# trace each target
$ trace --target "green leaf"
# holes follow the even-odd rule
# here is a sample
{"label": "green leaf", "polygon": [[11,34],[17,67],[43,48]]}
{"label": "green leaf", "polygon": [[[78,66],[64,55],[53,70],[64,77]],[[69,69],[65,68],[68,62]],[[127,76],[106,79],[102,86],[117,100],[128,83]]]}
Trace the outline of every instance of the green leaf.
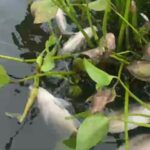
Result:
{"label": "green leaf", "polygon": [[53,17],[54,18],[57,12],[58,7],[53,3],[53,0],[37,0],[33,2],[31,6],[31,11],[35,17],[34,22],[35,23],[42,23],[50,21]]}
{"label": "green leaf", "polygon": [[97,87],[101,87],[108,86],[114,77],[115,76],[110,75],[102,70],[96,67],[88,61],[89,60],[84,59],[84,65],[87,72],[91,79],[97,83]]}
{"label": "green leaf", "polygon": [[46,42],[45,45],[45,49],[48,53],[49,52],[49,48],[54,45],[56,44],[57,40],[56,36],[52,34]]}
{"label": "green leaf", "polygon": [[36,58],[36,62],[40,67],[41,65],[43,60],[44,54],[45,51],[42,51],[38,57]]}
{"label": "green leaf", "polygon": [[21,116],[21,114],[19,113],[15,113],[5,112],[5,115],[10,118],[13,119],[14,118],[18,120]]}
{"label": "green leaf", "polygon": [[97,114],[93,115],[85,119],[82,124],[81,124],[77,134],[77,141],[76,150],[88,150],[103,140],[103,138],[107,135],[108,129],[108,118],[106,117],[102,114]]}
{"label": "green leaf", "polygon": [[49,51],[49,54],[48,52],[44,59],[43,64],[41,68],[41,71],[45,72],[49,71],[55,67],[55,63],[52,55]]}
{"label": "green leaf", "polygon": [[2,87],[9,83],[10,81],[10,80],[9,76],[8,76],[6,71],[2,65],[0,65],[0,87]]}
{"label": "green leaf", "polygon": [[104,11],[106,8],[108,4],[108,1],[106,0],[98,0],[88,3],[88,7],[93,10],[98,11]]}

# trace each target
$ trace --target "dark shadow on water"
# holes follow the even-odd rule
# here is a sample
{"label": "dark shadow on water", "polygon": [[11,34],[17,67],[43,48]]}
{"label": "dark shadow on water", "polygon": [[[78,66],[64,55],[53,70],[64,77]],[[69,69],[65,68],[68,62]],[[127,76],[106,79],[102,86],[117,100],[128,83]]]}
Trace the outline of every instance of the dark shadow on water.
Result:
{"label": "dark shadow on water", "polygon": [[16,32],[12,32],[12,38],[14,42],[14,44],[18,46],[18,49],[25,49],[25,48],[29,50],[30,53],[31,51],[33,55],[33,52],[41,51],[43,50],[45,45],[42,43],[46,43],[45,42],[49,36],[48,34],[43,31],[40,27],[40,24],[33,24],[33,17],[30,12],[28,6],[27,10],[26,15],[23,21],[19,24],[15,26]]}

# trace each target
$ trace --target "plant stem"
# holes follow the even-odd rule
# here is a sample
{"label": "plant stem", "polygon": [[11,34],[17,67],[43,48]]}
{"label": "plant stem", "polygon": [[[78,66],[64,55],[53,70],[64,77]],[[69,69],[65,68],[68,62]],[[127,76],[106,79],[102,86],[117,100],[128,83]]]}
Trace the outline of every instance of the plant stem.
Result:
{"label": "plant stem", "polygon": [[88,6],[88,2],[86,8],[86,9],[88,21],[92,30],[95,40],[95,42],[96,40],[98,45],[98,39],[99,39],[97,34],[93,26],[92,19],[91,18],[91,14]]}
{"label": "plant stem", "polygon": [[121,62],[123,62],[123,63],[128,65],[130,63],[128,61],[122,58],[117,56],[118,55],[112,54],[111,53],[110,57],[115,59]]}
{"label": "plant stem", "polygon": [[[128,115],[129,101],[129,94],[127,90],[125,90],[125,98],[124,111],[124,118],[125,122],[124,122],[125,136],[125,149],[128,150],[129,150],[129,144],[128,139],[129,141],[128,132],[128,124],[127,119],[128,121]],[[128,84],[127,87],[128,88],[129,88]]]}
{"label": "plant stem", "polygon": [[150,106],[148,105],[144,102],[131,92],[128,88],[123,82],[122,80],[118,78],[118,79],[120,83],[123,87],[129,94],[129,95],[139,103],[144,107],[150,110]]}
{"label": "plant stem", "polygon": [[102,30],[104,37],[106,35],[107,31],[107,25],[108,19],[108,15],[110,11],[110,7],[111,9],[110,4],[110,0],[107,0],[107,4],[108,3],[106,10],[105,8],[104,18],[103,16]]}
{"label": "plant stem", "polygon": [[74,74],[74,72],[47,72],[45,73],[40,73],[26,77],[22,79],[14,81],[12,81],[12,83],[21,82],[25,82],[25,81],[34,79],[36,77],[50,76],[56,77],[57,76],[58,77],[69,76]]}
{"label": "plant stem", "polygon": [[[125,30],[127,26],[127,25],[123,20],[122,22],[119,34],[118,39],[118,46],[117,44],[118,49],[117,47],[118,50],[121,49],[121,48],[123,41]],[[130,3],[131,0],[126,0],[126,5],[125,9],[124,18],[127,22],[128,20],[128,18],[130,5],[131,1]]]}
{"label": "plant stem", "polygon": [[0,55],[0,58],[4,59],[8,59],[8,60],[20,62],[25,63],[33,63],[37,60],[35,59],[22,59],[14,57],[4,55]]}

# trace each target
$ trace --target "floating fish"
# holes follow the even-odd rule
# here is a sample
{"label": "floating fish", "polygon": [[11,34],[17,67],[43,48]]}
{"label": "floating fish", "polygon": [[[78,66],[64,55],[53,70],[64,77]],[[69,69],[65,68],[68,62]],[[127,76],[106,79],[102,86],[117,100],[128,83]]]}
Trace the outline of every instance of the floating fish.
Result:
{"label": "floating fish", "polygon": [[74,33],[72,32],[67,31],[67,23],[66,19],[65,14],[62,9],[59,8],[57,11],[55,18],[57,24],[62,34],[72,35]]}
{"label": "floating fish", "polygon": [[[130,140],[129,141],[129,149],[127,150],[150,150],[150,134],[140,134],[142,135],[138,135],[134,137]],[[118,150],[125,150],[125,145],[123,145],[119,147]]]}
{"label": "floating fish", "polygon": [[115,50],[116,46],[115,41],[115,37],[113,33],[107,33],[106,35],[101,38],[100,43],[100,47],[99,47],[92,49],[82,52],[81,53],[81,54],[89,57],[93,62],[98,63],[101,59],[102,58],[107,57]]}
{"label": "floating fish", "polygon": [[[124,112],[123,110],[119,110],[117,111],[111,112],[108,116],[111,118],[115,118],[110,120],[109,128],[109,132],[112,133],[117,133],[124,132]],[[132,104],[129,109],[129,114],[137,114],[146,115],[150,115],[150,110],[147,110],[149,109],[142,107],[144,106]],[[128,121],[132,122],[141,123],[150,123],[150,117],[145,116],[135,115],[133,116],[129,115],[128,117]],[[128,124],[128,130],[131,130],[137,128],[138,126],[137,124],[129,123]],[[149,105],[150,105],[150,104],[146,104]]]}
{"label": "floating fish", "polygon": [[105,109],[106,104],[111,102],[114,101],[114,100],[116,96],[115,90],[113,89],[104,89],[99,91],[94,95],[92,97],[91,107],[90,109],[92,113],[100,112],[103,111],[104,107]]}
{"label": "floating fish", "polygon": [[115,41],[116,43],[115,36],[113,33],[108,33],[100,39],[100,47],[104,47],[105,50],[109,52],[110,51],[111,53],[114,49],[115,51],[116,45]]}
{"label": "floating fish", "polygon": [[[65,43],[64,43],[63,47],[60,52],[61,54],[72,53],[76,50],[80,50],[80,48],[84,45],[85,41],[85,38],[81,31],[77,32],[76,31],[75,35],[71,36],[67,42]],[[88,27],[84,29],[85,33],[87,34],[89,38],[92,38],[93,36],[93,32],[91,27]],[[94,30],[97,31],[97,29],[94,25]]]}
{"label": "floating fish", "polygon": [[72,119],[68,120],[65,118],[71,116],[70,112],[66,109],[70,104],[66,101],[60,98],[55,97],[45,89],[41,87],[40,87],[38,91],[37,100],[37,105],[40,110],[42,116],[44,120],[47,125],[53,125],[62,129],[62,130],[66,130],[70,132],[71,133],[77,132],[77,127],[78,127],[80,123],[77,119],[73,120]]}
{"label": "floating fish", "polygon": [[127,66],[128,71],[136,78],[143,81],[150,81],[150,61],[136,61],[132,63]]}

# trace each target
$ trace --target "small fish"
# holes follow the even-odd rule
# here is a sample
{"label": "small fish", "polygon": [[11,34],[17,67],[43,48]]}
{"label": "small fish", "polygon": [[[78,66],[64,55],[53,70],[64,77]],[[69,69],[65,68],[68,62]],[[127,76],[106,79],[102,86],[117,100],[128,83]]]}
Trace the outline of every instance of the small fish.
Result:
{"label": "small fish", "polygon": [[67,23],[66,19],[65,14],[62,9],[59,8],[55,17],[56,22],[62,34],[71,35],[74,33],[72,32],[68,32],[67,29]]}
{"label": "small fish", "polygon": [[[129,141],[129,150],[150,150],[150,134],[140,134],[142,135],[138,135],[134,137],[130,140]],[[125,150],[125,145],[121,145],[123,146],[120,146],[118,150]]]}
{"label": "small fish", "polygon": [[[71,36],[67,42],[65,43],[64,43],[63,47],[60,52],[61,54],[72,53],[76,50],[80,50],[80,48],[84,45],[85,41],[85,38],[81,31],[78,32],[74,34],[76,35]],[[83,30],[85,31],[89,38],[92,38],[93,37],[93,33],[91,27],[88,27]],[[94,25],[94,30],[97,31],[97,29]]]}
{"label": "small fish", "polygon": [[143,81],[150,81],[150,61],[136,61],[132,63],[127,66],[128,71],[136,78]]}
{"label": "small fish", "polygon": [[[110,120],[109,127],[109,132],[112,133],[117,133],[124,132],[124,112],[123,110],[119,110],[117,111],[111,112],[108,116],[111,118],[115,116],[117,117],[115,118]],[[147,110],[149,109],[142,107],[144,106],[132,104],[129,109],[129,114],[137,114],[148,115],[150,114],[150,110]],[[128,121],[130,121],[138,123],[150,123],[150,118],[146,116],[135,115],[133,116],[129,115],[131,116],[128,116]],[[134,129],[138,127],[138,125],[132,123],[128,123],[128,130],[130,130]],[[150,104],[146,104],[149,105],[150,105]]]}
{"label": "small fish", "polygon": [[68,120],[64,118],[69,117],[71,116],[70,112],[66,109],[70,104],[64,100],[60,98],[55,97],[45,89],[41,87],[40,87],[38,91],[37,100],[37,105],[40,110],[41,113],[44,120],[47,125],[53,125],[58,127],[64,130],[70,131],[70,133],[74,133],[77,132],[77,127],[78,127],[80,123],[77,119],[73,120],[72,119]]}
{"label": "small fish", "polygon": [[93,61],[97,63],[101,60],[99,59],[102,58],[104,53],[102,48],[101,50],[99,47],[92,49],[82,52],[81,55],[83,55],[87,56]]}
{"label": "small fish", "polygon": [[150,21],[148,17],[148,15],[147,17],[144,13],[140,13],[140,14],[145,21],[148,22]]}

